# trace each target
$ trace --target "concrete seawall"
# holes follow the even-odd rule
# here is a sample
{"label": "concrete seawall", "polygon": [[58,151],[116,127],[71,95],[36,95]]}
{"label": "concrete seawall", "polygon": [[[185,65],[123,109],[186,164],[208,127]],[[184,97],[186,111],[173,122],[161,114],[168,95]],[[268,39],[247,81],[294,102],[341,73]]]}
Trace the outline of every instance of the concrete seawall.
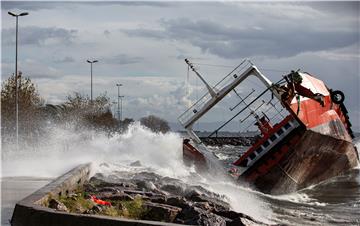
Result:
{"label": "concrete seawall", "polygon": [[129,225],[133,226],[144,225],[179,225],[177,224],[166,223],[153,221],[135,220],[95,215],[83,214],[78,214],[62,212],[46,207],[46,204],[50,198],[57,198],[62,195],[66,195],[74,191],[77,187],[82,185],[85,181],[89,180],[91,169],[91,163],[87,164],[82,164],[56,179],[52,182],[17,203],[15,207],[11,222],[11,226],[101,226]]}

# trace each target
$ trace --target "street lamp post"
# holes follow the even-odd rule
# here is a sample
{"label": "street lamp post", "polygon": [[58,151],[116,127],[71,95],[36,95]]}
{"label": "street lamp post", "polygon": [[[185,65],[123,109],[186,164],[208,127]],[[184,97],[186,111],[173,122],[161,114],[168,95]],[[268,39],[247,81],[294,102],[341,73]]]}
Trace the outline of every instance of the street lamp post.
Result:
{"label": "street lamp post", "polygon": [[114,102],[111,102],[112,107],[113,117],[116,117],[116,106],[117,102],[113,101]]}
{"label": "street lamp post", "polygon": [[15,98],[16,124],[16,147],[18,150],[19,140],[19,116],[18,99],[18,86],[17,82],[18,78],[18,69],[17,65],[18,57],[18,17],[21,16],[25,16],[29,14],[30,13],[25,12],[18,14],[13,13],[9,11],[8,14],[16,18],[16,44],[15,63],[15,77],[14,75],[16,89],[15,90]]}
{"label": "street lamp post", "polygon": [[122,121],[122,98],[124,98],[124,96],[119,96],[120,100],[120,121]]}
{"label": "street lamp post", "polygon": [[92,60],[94,61],[87,60],[88,64],[89,62],[91,66],[91,95],[90,93],[91,99],[91,104],[93,100],[93,82],[92,67],[93,63],[95,63],[99,61],[97,60]]}
{"label": "street lamp post", "polygon": [[119,124],[121,122],[121,118],[120,107],[120,100],[119,102],[120,96],[120,87],[124,85],[122,84],[116,84],[116,85],[118,88],[118,99],[117,97],[118,101],[118,111],[117,109]]}

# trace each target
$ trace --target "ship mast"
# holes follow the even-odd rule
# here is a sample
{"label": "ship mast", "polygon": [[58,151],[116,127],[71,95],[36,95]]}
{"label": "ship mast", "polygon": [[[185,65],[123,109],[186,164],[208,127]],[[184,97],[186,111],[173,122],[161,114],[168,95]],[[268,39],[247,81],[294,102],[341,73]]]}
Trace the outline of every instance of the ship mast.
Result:
{"label": "ship mast", "polygon": [[192,70],[200,79],[205,85],[207,88],[211,96],[214,97],[216,96],[216,94],[212,87],[210,86],[200,74],[201,73],[198,73],[191,62],[187,59],[185,59],[185,61],[187,64]]}
{"label": "ship mast", "polygon": [[[213,88],[209,85],[201,75],[195,69],[192,63],[190,63],[188,59],[184,59],[187,64],[201,80],[207,88],[208,92],[182,114],[177,118],[187,131],[190,137],[198,143],[202,142],[194,132],[192,128],[193,124],[198,120],[205,114],[221,100],[230,92],[241,83],[248,77],[252,75],[258,78],[268,89],[272,89],[272,82],[261,73],[257,68],[257,67],[247,60],[245,60],[241,63],[231,72],[226,76]],[[274,92],[275,96],[279,99],[281,98],[278,93]]]}

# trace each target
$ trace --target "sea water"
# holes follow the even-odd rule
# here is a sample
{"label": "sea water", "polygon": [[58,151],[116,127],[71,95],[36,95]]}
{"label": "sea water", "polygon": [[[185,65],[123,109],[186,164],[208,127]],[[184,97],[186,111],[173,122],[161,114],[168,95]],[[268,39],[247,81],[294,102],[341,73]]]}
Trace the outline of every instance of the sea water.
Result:
{"label": "sea water", "polygon": [[[2,225],[8,225],[13,210],[9,206],[51,180],[81,163],[92,162],[94,173],[110,174],[114,172],[139,172],[146,171],[173,178],[178,179],[189,185],[198,185],[218,194],[231,205],[233,210],[244,213],[260,221],[267,223],[282,223],[294,225],[360,225],[359,213],[360,205],[360,172],[358,168],[345,175],[337,177],[298,192],[280,196],[272,196],[253,190],[245,184],[239,184],[221,173],[201,175],[197,173],[194,166],[187,166],[183,164],[182,155],[182,137],[176,133],[157,134],[152,132],[138,123],[134,123],[124,134],[116,134],[112,136],[91,131],[75,132],[71,129],[57,127],[52,129],[48,139],[36,148],[31,147],[21,148],[20,151],[2,150],[2,221]],[[221,148],[210,148],[211,155],[216,157],[226,166],[239,156],[248,147],[225,146]],[[140,161],[140,166],[129,166],[136,161]],[[15,191],[17,195],[12,198],[7,196]]]}

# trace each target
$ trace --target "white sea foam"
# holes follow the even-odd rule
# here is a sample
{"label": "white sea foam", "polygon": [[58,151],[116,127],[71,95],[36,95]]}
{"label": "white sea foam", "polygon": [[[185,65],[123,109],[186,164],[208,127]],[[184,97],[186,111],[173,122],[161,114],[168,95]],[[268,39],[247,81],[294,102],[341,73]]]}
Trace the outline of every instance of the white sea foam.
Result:
{"label": "white sea foam", "polygon": [[[24,148],[19,151],[3,151],[2,156],[3,157],[2,176],[25,176],[48,177],[55,177],[77,165],[83,163],[92,162],[98,164],[105,162],[126,164],[138,160],[143,164],[154,169],[162,175],[177,177],[185,176],[189,174],[189,169],[182,164],[182,141],[180,136],[175,133],[160,134],[154,133],[143,127],[138,123],[134,123],[126,133],[109,137],[102,133],[95,133],[90,131],[78,132],[71,130],[59,128],[54,128],[51,132],[50,139],[43,142],[41,146],[37,148]],[[92,137],[92,139],[84,139],[84,137]]]}
{"label": "white sea foam", "polygon": [[[154,172],[160,175],[180,179],[186,183],[193,185],[201,185],[205,188],[213,192],[226,196],[228,201],[234,210],[247,214],[259,220],[267,221],[270,218],[271,212],[264,202],[257,198],[257,193],[251,192],[250,189],[241,187],[230,180],[226,180],[226,176],[220,173],[204,176],[198,175],[196,181],[191,175],[195,174],[194,166],[189,167],[183,164],[182,155],[182,139],[178,133],[172,133],[160,134],[151,132],[149,129],[142,127],[139,123],[135,123],[129,127],[127,132],[123,134],[119,134],[109,137],[105,134],[88,131],[76,132],[70,129],[54,128],[51,132],[48,140],[44,141],[40,147],[35,149],[28,148],[24,148],[18,152],[11,151],[2,153],[3,158],[2,175],[4,177],[24,176],[33,177],[56,177],[60,175],[81,163],[92,162],[96,173],[99,172],[106,175],[116,171],[129,171],[134,172],[149,171]],[[130,162],[140,161],[141,166],[130,166]]]}

